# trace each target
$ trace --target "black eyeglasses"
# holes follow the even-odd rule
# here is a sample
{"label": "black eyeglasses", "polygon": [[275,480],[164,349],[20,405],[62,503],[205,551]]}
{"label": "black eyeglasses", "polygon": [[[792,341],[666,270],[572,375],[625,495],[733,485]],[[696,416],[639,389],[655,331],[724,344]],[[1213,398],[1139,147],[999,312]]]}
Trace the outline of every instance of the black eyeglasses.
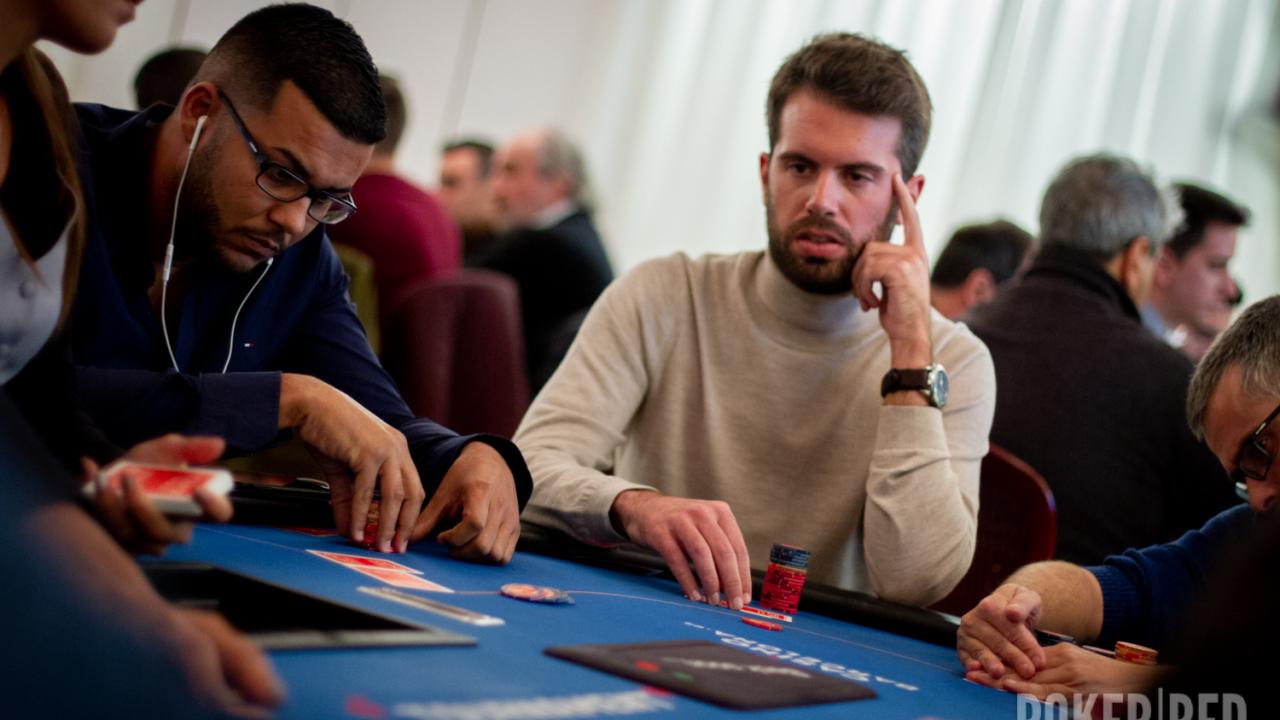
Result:
{"label": "black eyeglasses", "polygon": [[307,211],[312,219],[324,224],[335,224],[346,219],[356,212],[357,208],[349,193],[342,196],[315,188],[286,167],[269,159],[259,148],[227,95],[219,89],[218,95],[226,105],[230,115],[238,127],[259,167],[259,171],[255,181],[258,187],[269,196],[281,202],[290,203],[307,196],[311,201]]}
{"label": "black eyeglasses", "polygon": [[1261,436],[1269,425],[1280,413],[1280,405],[1278,405],[1243,443],[1237,454],[1236,461],[1236,469],[1232,474],[1232,479],[1235,483],[1237,495],[1247,500],[1247,480],[1263,481],[1266,477],[1272,460],[1272,454],[1261,441]]}

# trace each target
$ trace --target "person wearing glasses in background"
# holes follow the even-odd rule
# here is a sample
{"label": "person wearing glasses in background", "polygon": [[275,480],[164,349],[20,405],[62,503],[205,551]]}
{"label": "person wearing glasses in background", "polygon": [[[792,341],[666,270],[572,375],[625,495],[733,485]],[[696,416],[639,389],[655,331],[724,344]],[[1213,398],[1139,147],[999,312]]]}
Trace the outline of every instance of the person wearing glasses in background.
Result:
{"label": "person wearing glasses in background", "polygon": [[377,550],[400,552],[432,531],[459,558],[496,562],[509,561],[519,532],[519,510],[531,490],[528,472],[517,448],[505,439],[483,435],[463,437],[411,412],[372,352],[346,293],[347,280],[324,230],[358,211],[350,190],[384,133],[385,111],[376,68],[355,29],[326,10],[300,3],[261,8],[238,21],[217,43],[175,108],[157,104],[139,113],[80,104],[82,165],[91,230],[71,329],[80,395],[111,440],[124,445],[168,431],[224,436],[232,451],[255,451],[291,430],[305,443],[329,479],[337,528],[360,541],[375,487],[382,493]]}
{"label": "person wearing glasses in background", "polygon": [[1062,562],[1036,563],[1023,568],[963,617],[958,634],[958,653],[970,680],[1018,693],[1028,693],[1043,698],[1052,693],[1138,692],[1159,682],[1167,666],[1150,667],[1112,660],[1067,643],[1041,648],[1032,631],[1041,629],[1069,635],[1079,642],[1106,648],[1119,639],[1158,649],[1167,646],[1176,633],[1196,624],[1188,622],[1194,603],[1222,582],[1218,575],[1230,553],[1237,554],[1276,520],[1275,506],[1280,495],[1280,463],[1273,462],[1280,435],[1280,298],[1278,294],[1252,305],[1215,341],[1195,371],[1187,396],[1187,418],[1193,432],[1203,439],[1236,483],[1237,493],[1248,502],[1232,507],[1172,543],[1125,551],[1098,566],[1084,567]]}

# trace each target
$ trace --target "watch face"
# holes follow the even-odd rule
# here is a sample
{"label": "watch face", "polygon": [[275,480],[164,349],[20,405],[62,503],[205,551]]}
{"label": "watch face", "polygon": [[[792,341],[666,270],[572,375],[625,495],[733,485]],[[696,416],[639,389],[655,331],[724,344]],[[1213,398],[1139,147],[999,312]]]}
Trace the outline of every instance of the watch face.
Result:
{"label": "watch face", "polygon": [[930,384],[931,390],[936,406],[940,408],[945,407],[948,401],[949,393],[949,379],[945,370],[939,365],[934,368],[930,375]]}

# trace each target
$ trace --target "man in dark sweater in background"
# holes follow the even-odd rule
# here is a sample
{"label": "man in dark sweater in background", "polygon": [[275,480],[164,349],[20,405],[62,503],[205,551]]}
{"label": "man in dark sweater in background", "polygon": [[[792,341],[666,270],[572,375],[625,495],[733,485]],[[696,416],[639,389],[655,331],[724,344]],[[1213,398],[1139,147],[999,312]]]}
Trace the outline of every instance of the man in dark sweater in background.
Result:
{"label": "man in dark sweater in background", "polygon": [[1058,558],[1076,563],[1096,563],[1112,553],[1171,540],[1236,502],[1216,463],[1183,422],[1182,409],[1192,365],[1187,359],[1143,328],[1137,308],[1148,294],[1157,246],[1166,235],[1167,213],[1156,185],[1131,160],[1109,156],[1092,156],[1072,161],[1049,186],[1041,207],[1041,252],[1021,282],[971,314],[967,323],[992,352],[999,390],[991,439],[1039,470],[1055,494],[1058,512]]}
{"label": "man in dark sweater in background", "polygon": [[525,332],[527,363],[531,388],[535,393],[556,369],[590,306],[613,278],[613,271],[590,214],[585,164],[580,152],[560,131],[538,130],[519,135],[498,152],[491,186],[502,224],[511,230],[479,264],[512,276],[519,287]]}

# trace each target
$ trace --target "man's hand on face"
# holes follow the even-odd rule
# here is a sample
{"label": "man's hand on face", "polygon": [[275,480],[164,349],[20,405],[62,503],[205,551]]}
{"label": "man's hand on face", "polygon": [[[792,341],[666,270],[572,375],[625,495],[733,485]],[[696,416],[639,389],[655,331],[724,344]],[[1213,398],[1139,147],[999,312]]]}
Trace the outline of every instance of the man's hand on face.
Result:
{"label": "man's hand on face", "polygon": [[[870,242],[865,245],[853,270],[851,291],[865,309],[878,308],[880,322],[890,341],[893,368],[920,368],[932,362],[930,326],[931,322],[929,273],[928,258],[915,204],[908,188],[900,176],[896,174],[892,178],[893,189],[903,223],[904,244],[900,246],[887,242]],[[877,281],[881,284],[883,297],[878,298],[872,288]]]}
{"label": "man's hand on face", "polygon": [[610,511],[615,525],[633,542],[657,551],[667,564],[686,595],[696,601],[706,600],[710,604],[719,604],[721,595],[735,610],[750,602],[751,582],[749,557],[743,536],[728,504],[724,502],[671,497],[647,490],[627,490],[618,495]]}
{"label": "man's hand on face", "polygon": [[[169,544],[190,542],[194,519],[169,517],[157,510],[133,478],[125,478],[123,493],[99,492],[94,495],[93,508],[99,521],[121,545],[131,552],[160,555]],[[219,458],[225,449],[224,440],[214,437],[185,437],[174,433],[135,445],[122,458],[131,461],[164,465],[207,464]],[[232,516],[232,506],[227,498],[200,490],[193,497],[203,510],[203,521],[226,522]],[[100,469],[90,458],[82,458],[83,482],[92,482]]]}
{"label": "man's hand on face", "polygon": [[1111,659],[1069,643],[1061,643],[1044,649],[1044,666],[1028,679],[1013,675],[996,678],[981,670],[966,672],[966,678],[977,683],[1014,693],[1031,695],[1042,700],[1055,693],[1070,697],[1074,694],[1097,695],[1108,693],[1120,694],[1141,692],[1154,685],[1165,669],[1155,666],[1147,666]]}
{"label": "man's hand on face", "polygon": [[405,439],[400,432],[382,421],[345,394],[317,379],[303,375],[284,373],[281,381],[280,426],[294,428],[321,465],[331,486],[331,496],[336,528],[357,542],[361,542],[375,485],[380,489],[380,521],[375,547],[382,552],[405,552],[421,509],[425,494]]}
{"label": "man's hand on face", "polygon": [[490,446],[481,442],[471,442],[466,445],[443,479],[417,521],[412,533],[413,541],[422,538],[438,527],[453,525],[436,536],[439,542],[450,547],[450,555],[460,559],[504,564],[510,561],[520,534],[519,508],[513,475],[502,456]]}
{"label": "man's hand on face", "polygon": [[1045,649],[1040,646],[1033,633],[1041,614],[1042,605],[1040,595],[1034,591],[1016,584],[1005,584],[984,599],[972,610],[963,616],[957,634],[957,651],[967,673],[978,673],[997,680],[1004,678],[1007,665],[1023,678],[1030,678],[1045,665]]}

